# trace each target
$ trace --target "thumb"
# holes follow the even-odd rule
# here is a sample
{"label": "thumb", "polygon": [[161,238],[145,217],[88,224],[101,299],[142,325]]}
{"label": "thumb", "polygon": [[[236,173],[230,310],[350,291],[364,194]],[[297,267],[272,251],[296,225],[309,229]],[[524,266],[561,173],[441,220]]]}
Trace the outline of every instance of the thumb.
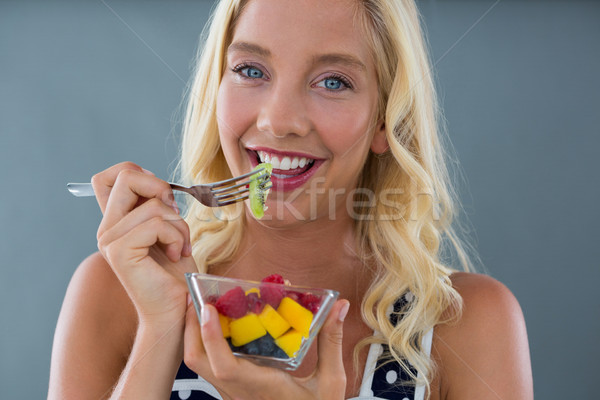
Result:
{"label": "thumb", "polygon": [[196,371],[200,370],[205,353],[205,351],[201,336],[201,330],[197,314],[194,305],[189,302],[190,298],[188,294],[188,304],[185,319],[184,342],[184,362],[189,368]]}
{"label": "thumb", "polygon": [[348,312],[350,304],[347,300],[338,300],[334,305],[332,310],[325,323],[318,337],[318,358],[317,371],[320,379],[325,379],[326,381],[335,382],[343,378],[345,387],[345,373],[342,354],[343,322]]}

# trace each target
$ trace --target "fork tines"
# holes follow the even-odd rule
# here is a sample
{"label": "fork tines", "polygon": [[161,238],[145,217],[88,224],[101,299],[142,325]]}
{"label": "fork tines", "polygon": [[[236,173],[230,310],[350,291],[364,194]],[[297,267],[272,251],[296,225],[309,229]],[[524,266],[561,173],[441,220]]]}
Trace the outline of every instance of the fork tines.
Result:
{"label": "fork tines", "polygon": [[237,181],[251,176],[255,174],[264,170],[264,167],[261,167],[261,168],[242,175],[225,180],[213,183],[211,186],[212,188],[228,186],[229,183]]}
{"label": "fork tines", "polygon": [[[211,191],[214,194],[224,193],[232,190],[233,189],[238,188],[244,186],[244,187],[250,184],[250,180],[248,180],[241,183],[224,187],[219,186],[219,189],[212,188]],[[269,176],[266,173],[264,174],[260,175],[255,179],[261,179]]]}
{"label": "fork tines", "polygon": [[[212,187],[211,190],[219,206],[224,206],[248,199],[249,197],[249,185],[251,180],[247,180],[243,182],[230,185],[226,185],[229,183],[235,182],[247,177],[252,176],[264,170],[264,168],[233,178],[219,182]],[[263,183],[261,189],[269,189],[272,185],[269,179]],[[263,173],[254,179],[261,179],[269,177],[268,173]],[[239,188],[243,188],[240,190],[234,190]]]}

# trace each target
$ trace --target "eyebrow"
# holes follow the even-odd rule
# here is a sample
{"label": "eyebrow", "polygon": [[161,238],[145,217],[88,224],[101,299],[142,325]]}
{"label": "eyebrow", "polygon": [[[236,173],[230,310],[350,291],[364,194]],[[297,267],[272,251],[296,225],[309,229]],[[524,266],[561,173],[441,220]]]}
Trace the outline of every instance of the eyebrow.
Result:
{"label": "eyebrow", "polygon": [[[362,71],[366,71],[366,67],[365,64],[355,57],[351,55],[342,53],[330,53],[326,54],[318,55],[312,59],[313,64],[340,64]],[[229,46],[227,51],[228,53],[237,51],[255,54],[265,58],[271,57],[271,52],[267,49],[253,43],[243,42],[234,42]]]}
{"label": "eyebrow", "polygon": [[258,45],[247,42],[236,42],[231,44],[228,48],[227,52],[233,52],[238,51],[256,54],[263,57],[267,58],[271,56],[271,52],[269,50],[262,47]]}
{"label": "eyebrow", "polygon": [[362,71],[366,71],[366,67],[365,64],[353,56],[348,54],[336,53],[329,54],[325,54],[314,57],[313,63],[318,64],[338,64],[345,65],[351,68],[357,69]]}

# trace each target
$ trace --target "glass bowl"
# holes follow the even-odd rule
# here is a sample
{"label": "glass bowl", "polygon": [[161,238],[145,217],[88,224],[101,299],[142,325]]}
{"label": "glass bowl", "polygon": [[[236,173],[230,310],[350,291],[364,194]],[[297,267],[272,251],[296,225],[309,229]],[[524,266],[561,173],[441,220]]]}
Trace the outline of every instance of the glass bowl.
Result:
{"label": "glass bowl", "polygon": [[186,273],[186,280],[200,321],[203,306],[210,304],[217,308],[222,330],[234,354],[239,357],[248,359],[257,364],[287,370],[295,370],[299,366],[326,319],[339,294],[332,290],[263,282],[250,281],[197,273]]}

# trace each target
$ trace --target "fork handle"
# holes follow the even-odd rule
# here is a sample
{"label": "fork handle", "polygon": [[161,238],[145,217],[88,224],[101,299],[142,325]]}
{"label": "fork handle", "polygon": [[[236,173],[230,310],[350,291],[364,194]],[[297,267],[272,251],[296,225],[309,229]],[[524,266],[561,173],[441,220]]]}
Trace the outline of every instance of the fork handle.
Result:
{"label": "fork handle", "polygon": [[[91,183],[67,183],[67,188],[71,194],[77,197],[88,197],[95,196],[95,194]],[[187,192],[189,192],[189,189],[183,186],[173,183],[169,183],[173,190],[177,190]]]}
{"label": "fork handle", "polygon": [[95,196],[95,194],[91,183],[67,183],[67,188],[71,194],[77,197],[84,197]]}

